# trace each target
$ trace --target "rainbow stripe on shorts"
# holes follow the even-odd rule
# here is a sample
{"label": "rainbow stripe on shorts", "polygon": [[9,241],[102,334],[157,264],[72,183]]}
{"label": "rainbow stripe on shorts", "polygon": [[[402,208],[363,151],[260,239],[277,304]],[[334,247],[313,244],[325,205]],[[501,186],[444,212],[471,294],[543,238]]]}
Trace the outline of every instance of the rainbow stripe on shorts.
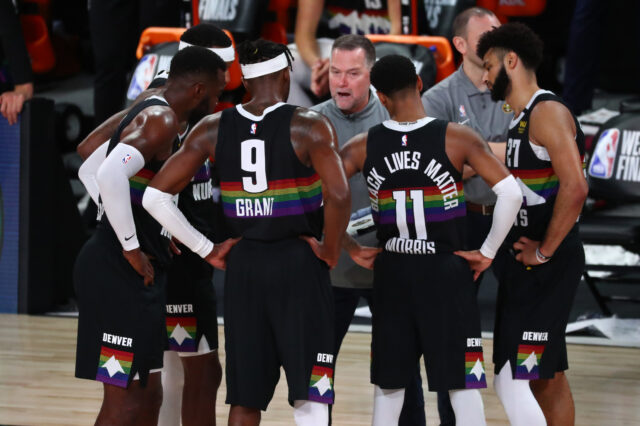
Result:
{"label": "rainbow stripe on shorts", "polygon": [[487,387],[483,356],[483,352],[465,352],[465,389],[478,389]]}
{"label": "rainbow stripe on shorts", "polygon": [[530,345],[522,344],[518,346],[518,352],[517,356],[515,377],[516,379],[533,380],[539,379],[539,365],[546,345]]}
{"label": "rainbow stripe on shorts", "polygon": [[169,341],[169,346],[170,350],[180,352],[196,352],[196,338],[197,322],[196,317],[176,317],[166,316],[166,324],[167,334]]}
{"label": "rainbow stripe on shorts", "polygon": [[316,366],[313,367],[310,380],[308,400],[328,404],[332,404],[334,399],[333,378],[333,369],[328,367]]}
{"label": "rainbow stripe on shorts", "polygon": [[113,349],[101,345],[101,349],[96,377],[96,381],[98,381],[127,389],[130,372],[133,360],[133,353]]}

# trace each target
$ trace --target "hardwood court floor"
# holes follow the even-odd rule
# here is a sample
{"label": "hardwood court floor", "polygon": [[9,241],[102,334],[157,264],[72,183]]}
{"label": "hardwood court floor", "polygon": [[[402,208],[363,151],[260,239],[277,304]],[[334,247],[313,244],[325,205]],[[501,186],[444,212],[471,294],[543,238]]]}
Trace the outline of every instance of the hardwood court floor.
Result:
{"label": "hardwood court floor", "polygon": [[[94,422],[102,397],[102,385],[96,382],[73,378],[77,319],[3,314],[0,318],[2,329],[0,336],[0,425],[88,425]],[[640,425],[640,349],[569,345],[569,356],[571,367],[568,373],[576,403],[577,425]],[[372,391],[368,376],[370,335],[366,333],[348,333],[337,364],[337,383],[338,401],[334,409],[334,425],[371,425]],[[286,384],[283,376],[267,413],[263,415],[263,425],[293,425],[292,412],[286,401]],[[506,417],[493,389],[482,390],[488,425],[507,425]],[[427,420],[429,425],[438,425],[435,395],[425,392],[427,399]],[[223,402],[226,392],[223,380],[218,399],[218,425],[225,425],[228,408]],[[491,341],[484,342],[486,360],[491,360]],[[488,380],[492,381],[493,375],[488,361]],[[223,333],[220,327],[220,339],[223,344]],[[224,350],[220,359],[224,364]]]}

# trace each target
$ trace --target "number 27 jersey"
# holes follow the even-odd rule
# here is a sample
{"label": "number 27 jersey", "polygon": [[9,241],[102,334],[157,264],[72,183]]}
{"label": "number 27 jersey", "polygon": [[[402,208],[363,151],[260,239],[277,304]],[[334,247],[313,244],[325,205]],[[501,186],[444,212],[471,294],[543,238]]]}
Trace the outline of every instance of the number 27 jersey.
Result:
{"label": "number 27 jersey", "polygon": [[323,216],[322,205],[322,181],[312,167],[308,167],[300,162],[292,146],[290,134],[291,122],[296,106],[278,103],[265,109],[261,116],[252,115],[240,105],[222,112],[215,155],[215,163],[220,182],[221,193],[225,222],[229,227],[230,236],[265,241],[273,241],[307,235],[321,237]]}
{"label": "number 27 jersey", "polygon": [[450,162],[445,150],[446,121],[426,117],[412,123],[399,123],[391,119],[369,129],[367,141],[367,152],[363,172],[370,196],[373,218],[377,228],[377,236],[381,247],[390,252],[421,255],[452,252],[463,248],[466,210],[461,174]]}

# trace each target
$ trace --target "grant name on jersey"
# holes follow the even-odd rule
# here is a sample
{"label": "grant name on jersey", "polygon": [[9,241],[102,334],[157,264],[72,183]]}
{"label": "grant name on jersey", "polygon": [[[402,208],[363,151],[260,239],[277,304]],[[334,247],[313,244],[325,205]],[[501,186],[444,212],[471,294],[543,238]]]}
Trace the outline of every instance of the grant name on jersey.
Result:
{"label": "grant name on jersey", "polygon": [[235,200],[236,213],[238,217],[249,217],[268,216],[272,216],[274,201],[274,197],[270,197],[266,198],[261,198],[253,199],[247,198]]}

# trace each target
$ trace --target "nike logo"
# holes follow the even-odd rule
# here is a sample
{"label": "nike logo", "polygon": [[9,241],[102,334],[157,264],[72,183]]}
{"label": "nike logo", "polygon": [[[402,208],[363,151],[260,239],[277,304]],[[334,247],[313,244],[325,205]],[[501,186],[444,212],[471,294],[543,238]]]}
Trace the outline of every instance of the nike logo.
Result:
{"label": "nike logo", "polygon": [[467,119],[463,121],[458,123],[459,124],[463,125],[470,121],[470,119]]}
{"label": "nike logo", "polygon": [[125,236],[125,241],[128,241],[136,235],[134,234],[128,237]]}

